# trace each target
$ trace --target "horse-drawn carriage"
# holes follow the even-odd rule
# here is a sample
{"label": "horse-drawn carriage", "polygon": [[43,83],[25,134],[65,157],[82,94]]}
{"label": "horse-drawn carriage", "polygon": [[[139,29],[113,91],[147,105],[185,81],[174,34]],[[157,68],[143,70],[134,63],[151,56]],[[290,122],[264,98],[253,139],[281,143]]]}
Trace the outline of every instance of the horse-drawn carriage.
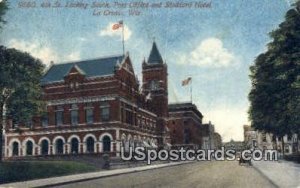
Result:
{"label": "horse-drawn carriage", "polygon": [[243,151],[248,150],[251,148],[246,144],[244,143],[243,149],[242,151],[237,154],[239,154],[238,157],[239,165],[244,164],[242,163],[247,164],[251,166],[252,165],[251,160],[252,156],[252,152],[250,153],[244,153],[243,155]]}
{"label": "horse-drawn carriage", "polygon": [[251,160],[251,156],[252,155],[248,154],[244,156],[241,155],[239,158],[239,165],[241,165],[243,163],[247,164],[251,166],[252,165]]}

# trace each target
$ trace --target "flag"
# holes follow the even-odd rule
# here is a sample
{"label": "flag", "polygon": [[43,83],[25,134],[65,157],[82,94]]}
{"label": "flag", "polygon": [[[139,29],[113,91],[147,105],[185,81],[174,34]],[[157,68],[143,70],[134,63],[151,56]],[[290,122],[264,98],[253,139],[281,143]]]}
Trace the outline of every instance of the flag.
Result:
{"label": "flag", "polygon": [[112,29],[115,30],[120,29],[118,28],[123,27],[123,21],[119,21],[118,23],[113,24]]}
{"label": "flag", "polygon": [[151,100],[151,93],[147,93],[149,94],[146,96],[146,101]]}
{"label": "flag", "polygon": [[186,86],[187,85],[191,82],[192,78],[190,77],[188,77],[188,78],[182,81],[182,86]]}

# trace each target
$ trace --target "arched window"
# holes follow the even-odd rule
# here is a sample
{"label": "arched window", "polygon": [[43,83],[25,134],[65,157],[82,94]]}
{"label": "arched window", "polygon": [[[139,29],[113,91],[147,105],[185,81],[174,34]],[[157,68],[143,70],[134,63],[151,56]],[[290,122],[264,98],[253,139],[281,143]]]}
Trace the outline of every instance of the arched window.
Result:
{"label": "arched window", "polygon": [[103,151],[106,152],[110,152],[111,150],[111,140],[109,136],[104,136],[102,141],[103,143]]}
{"label": "arched window", "polygon": [[33,145],[32,141],[27,141],[26,146],[26,155],[31,156],[29,155],[33,155]]}
{"label": "arched window", "polygon": [[90,153],[94,153],[95,152],[94,145],[95,142],[93,138],[92,137],[88,137],[86,141],[87,152]]}
{"label": "arched window", "polygon": [[77,138],[73,138],[71,141],[71,152],[72,154],[76,154],[79,153],[79,142]]}
{"label": "arched window", "polygon": [[19,154],[19,146],[18,142],[13,142],[13,154],[12,152],[13,156],[18,156]]}
{"label": "arched window", "polygon": [[41,143],[41,154],[44,155],[48,155],[49,151],[49,144],[47,140],[43,140]]}
{"label": "arched window", "polygon": [[63,150],[64,144],[62,139],[58,139],[58,141],[57,139],[55,143],[56,149],[55,147],[56,151],[55,149],[56,154],[63,154],[63,152],[64,148]]}

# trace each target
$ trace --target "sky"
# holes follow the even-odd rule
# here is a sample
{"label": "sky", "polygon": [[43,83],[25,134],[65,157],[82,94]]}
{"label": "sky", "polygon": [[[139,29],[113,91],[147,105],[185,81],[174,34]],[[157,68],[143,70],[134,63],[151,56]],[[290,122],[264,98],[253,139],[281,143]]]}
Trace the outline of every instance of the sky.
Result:
{"label": "sky", "polygon": [[[53,5],[57,0],[39,0],[31,1],[37,3],[35,8],[22,8],[24,0],[9,0],[9,9],[5,17],[6,23],[2,29],[0,37],[0,44],[28,52],[35,57],[39,58],[48,66],[51,60],[57,63],[96,58],[106,56],[122,54],[122,34],[121,29],[113,31],[111,26],[120,20],[124,20],[124,30],[125,50],[129,52],[137,76],[141,79],[141,65],[144,58],[148,58],[154,39],[164,59],[168,66],[169,98],[170,103],[190,101],[190,87],[192,87],[193,101],[204,116],[204,123],[211,121],[215,126],[216,131],[220,133],[224,141],[235,140],[243,140],[243,125],[250,124],[247,113],[249,107],[248,94],[251,88],[249,67],[253,64],[255,57],[266,50],[266,46],[270,39],[268,33],[277,28],[282,21],[287,10],[291,8],[292,0],[218,0],[198,1],[204,3],[210,3],[210,8],[133,8],[141,13],[134,16],[128,14],[130,8],[124,8],[116,7],[111,1],[95,0],[58,0],[64,7],[57,8],[40,8],[41,2],[49,2]],[[111,8],[91,8],[92,2],[111,2]],[[164,0],[158,1],[131,1],[119,0],[114,2],[122,3],[141,2],[152,4],[161,2],[164,6],[168,1]],[[102,13],[106,10],[122,13],[119,15],[92,15],[98,12]],[[188,86],[182,87],[180,82],[188,77],[192,77],[192,83]],[[78,7],[65,7],[66,3],[77,3]],[[182,3],[197,2],[197,1],[181,1]]]}

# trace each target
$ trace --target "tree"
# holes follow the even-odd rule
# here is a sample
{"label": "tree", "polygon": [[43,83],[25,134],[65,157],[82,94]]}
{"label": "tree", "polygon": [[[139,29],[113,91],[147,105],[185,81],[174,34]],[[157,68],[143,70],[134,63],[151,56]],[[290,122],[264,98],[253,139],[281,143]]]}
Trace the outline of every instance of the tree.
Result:
{"label": "tree", "polygon": [[[40,80],[43,74],[44,66],[40,60],[34,58],[27,53],[21,52],[15,49],[8,49],[2,46],[0,46],[0,114],[0,138],[2,138],[2,132],[5,125],[7,116],[13,117],[16,122],[24,124],[32,120],[32,117],[39,114],[43,109],[44,104],[41,98],[41,93]],[[0,146],[2,146],[2,139],[0,139]],[[2,147],[0,147],[0,152],[2,155]]]}
{"label": "tree", "polygon": [[300,1],[298,1],[290,11],[286,12],[285,21],[280,24],[278,28],[270,33],[272,40],[268,45],[268,51],[259,55],[256,59],[254,65],[249,68],[251,72],[250,76],[252,83],[252,88],[249,94],[250,105],[249,114],[250,119],[254,128],[275,134],[277,136],[282,137],[287,134],[300,133],[300,79]]}
{"label": "tree", "polygon": [[3,17],[5,13],[8,8],[7,6],[7,2],[4,0],[1,2],[0,3],[0,27],[1,29],[1,24],[6,22],[5,21],[3,18]]}

